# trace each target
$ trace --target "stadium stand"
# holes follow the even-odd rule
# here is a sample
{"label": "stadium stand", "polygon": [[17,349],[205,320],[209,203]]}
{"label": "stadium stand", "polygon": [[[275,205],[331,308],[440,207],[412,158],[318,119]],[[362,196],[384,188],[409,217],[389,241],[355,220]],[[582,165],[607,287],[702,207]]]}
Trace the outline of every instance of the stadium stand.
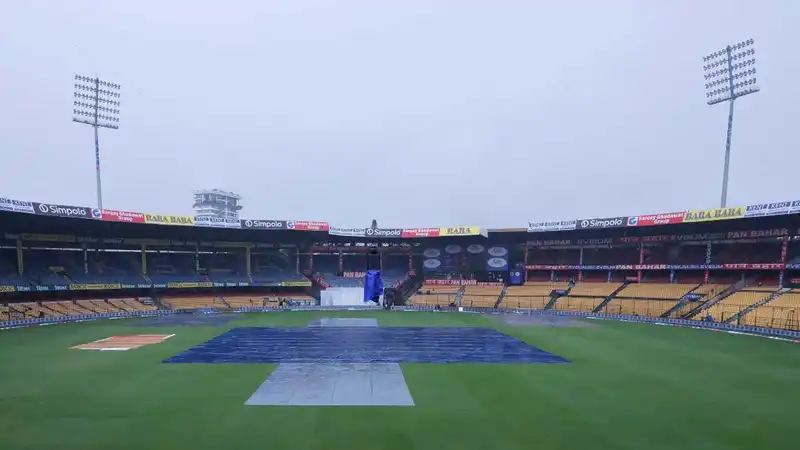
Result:
{"label": "stadium stand", "polygon": [[601,312],[608,314],[627,315],[636,315],[643,316],[658,317],[677,305],[679,299],[664,299],[660,300],[627,298],[623,299],[619,298],[615,298],[602,308]]}
{"label": "stadium stand", "polygon": [[693,284],[650,283],[632,283],[625,287],[617,294],[616,298],[633,298],[650,299],[673,300],[677,300],[681,298],[697,287],[697,285]]}
{"label": "stadium stand", "polygon": [[466,286],[460,301],[460,306],[471,307],[494,307],[497,303],[499,297],[503,290],[503,286]]}
{"label": "stadium stand", "polygon": [[610,283],[594,283],[580,282],[575,284],[569,292],[569,296],[577,297],[581,296],[590,297],[602,297],[604,298],[610,295],[621,286],[621,283],[612,282]]}
{"label": "stadium stand", "polygon": [[417,294],[412,295],[408,301],[410,305],[431,306],[447,306],[453,303],[457,304],[459,295],[462,289],[462,286],[444,286],[424,284]]}
{"label": "stadium stand", "polygon": [[773,293],[769,291],[757,290],[753,290],[745,288],[730,295],[724,298],[720,301],[712,305],[707,309],[694,317],[695,320],[708,320],[709,316],[715,322],[721,322],[730,318],[741,312],[748,307],[765,298]]}
{"label": "stadium stand", "polygon": [[198,275],[195,268],[194,255],[190,253],[153,253],[147,252],[148,270],[147,277],[155,283],[186,282],[200,282],[209,281],[207,277]]}
{"label": "stadium stand", "polygon": [[550,295],[553,290],[564,290],[568,289],[568,282],[528,282],[521,286],[509,286],[500,304],[500,307],[507,308],[542,309],[550,302]]}
{"label": "stadium stand", "polygon": [[742,316],[739,323],[743,325],[759,326],[773,328],[777,328],[793,330],[800,330],[800,292],[791,291],[780,295],[763,305],[758,307]]}
{"label": "stadium stand", "polygon": [[162,298],[162,302],[171,309],[179,310],[200,309],[225,309],[229,307],[220,297],[216,296],[177,296],[175,297],[166,297]]}
{"label": "stadium stand", "polygon": [[258,295],[254,294],[250,295],[235,294],[222,296],[221,299],[233,308],[263,307],[266,306],[279,306],[282,299],[295,303],[303,304],[307,305],[315,302],[314,298],[305,294],[293,293],[288,294],[274,295]]}
{"label": "stadium stand", "polygon": [[657,283],[631,283],[623,288],[602,308],[600,312],[608,314],[649,316],[658,317],[675,307],[683,297],[699,288],[697,284]]}
{"label": "stadium stand", "polygon": [[605,300],[605,297],[574,297],[570,295],[558,299],[553,306],[553,309],[567,311],[591,312]]}

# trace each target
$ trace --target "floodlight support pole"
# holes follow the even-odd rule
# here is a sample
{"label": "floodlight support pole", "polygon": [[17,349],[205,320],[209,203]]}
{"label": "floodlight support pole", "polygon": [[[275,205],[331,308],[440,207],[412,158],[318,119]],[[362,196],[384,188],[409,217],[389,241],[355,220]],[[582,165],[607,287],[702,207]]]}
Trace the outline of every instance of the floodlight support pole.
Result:
{"label": "floodlight support pole", "polygon": [[103,209],[102,194],[101,176],[100,161],[100,153],[99,144],[98,127],[95,125],[94,130],[95,146],[96,168],[96,178],[97,200],[98,209]]}
{"label": "floodlight support pole", "polygon": [[729,83],[729,87],[731,95],[729,101],[729,110],[727,128],[725,155],[722,184],[720,208],[726,207],[727,201],[727,197],[729,170],[731,144],[732,138],[732,131],[734,108],[734,103],[735,99],[733,81],[733,71],[731,53],[731,46],[726,46],[727,58],[728,73]]}
{"label": "floodlight support pole", "polygon": [[119,129],[119,117],[119,85],[102,80],[98,77],[90,77],[75,75],[75,88],[73,106],[73,122],[81,123],[93,127],[94,137],[96,180],[97,208],[102,210],[103,204],[100,157],[99,134],[99,128]]}
{"label": "floodlight support pole", "polygon": [[99,210],[103,208],[102,201],[101,171],[100,166],[100,152],[99,143],[98,120],[99,93],[99,78],[95,78],[94,82],[96,95],[95,96],[94,121],[94,126],[93,124],[94,131],[95,149],[96,171],[97,206]]}

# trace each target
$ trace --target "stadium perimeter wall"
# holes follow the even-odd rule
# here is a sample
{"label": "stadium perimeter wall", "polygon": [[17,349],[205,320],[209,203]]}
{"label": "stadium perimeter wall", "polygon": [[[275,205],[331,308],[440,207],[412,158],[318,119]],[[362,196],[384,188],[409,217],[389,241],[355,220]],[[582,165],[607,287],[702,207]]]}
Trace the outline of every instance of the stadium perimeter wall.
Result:
{"label": "stadium perimeter wall", "polygon": [[[702,329],[755,335],[785,339],[800,343],[800,331],[796,331],[690,320],[623,315],[613,315],[598,313],[590,313],[548,310],[528,310],[460,307],[456,308],[440,308],[425,306],[393,306],[391,310],[410,312],[418,311],[427,312],[431,311],[457,313],[520,314],[562,316],[620,321]],[[81,322],[99,320],[108,320],[169,315],[176,314],[175,310],[157,310],[143,312],[106,314],[86,316],[72,316],[42,319],[14,320],[0,323],[0,330],[23,327],[52,325],[69,322]],[[337,306],[262,307],[242,308],[237,308],[232,311],[239,313],[250,312],[310,311],[339,311],[382,310],[379,306],[366,305]]]}

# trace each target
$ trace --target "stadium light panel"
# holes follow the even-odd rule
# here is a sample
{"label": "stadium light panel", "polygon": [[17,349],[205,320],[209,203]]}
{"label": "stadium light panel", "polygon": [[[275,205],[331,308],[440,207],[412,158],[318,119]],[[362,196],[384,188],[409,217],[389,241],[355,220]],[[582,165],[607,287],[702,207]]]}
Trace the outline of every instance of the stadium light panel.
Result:
{"label": "stadium light panel", "polygon": [[759,91],[755,76],[756,72],[755,63],[755,50],[751,47],[755,40],[751,38],[744,41],[726,47],[702,58],[705,64],[703,65],[705,84],[706,104],[713,105],[724,102],[729,102],[729,109],[724,168],[723,173],[721,201],[719,206],[726,207],[727,201],[727,191],[734,104],[736,99]]}

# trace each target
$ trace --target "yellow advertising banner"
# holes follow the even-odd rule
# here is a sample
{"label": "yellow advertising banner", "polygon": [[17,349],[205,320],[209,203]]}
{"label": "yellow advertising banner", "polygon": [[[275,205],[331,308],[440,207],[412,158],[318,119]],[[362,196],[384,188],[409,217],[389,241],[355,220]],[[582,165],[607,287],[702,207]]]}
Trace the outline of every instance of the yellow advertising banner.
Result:
{"label": "yellow advertising banner", "polygon": [[735,219],[745,217],[746,207],[742,206],[736,206],[734,207],[730,207],[702,210],[691,210],[687,211],[684,218],[684,222],[699,222],[723,220]]}
{"label": "yellow advertising banner", "polygon": [[458,227],[444,227],[440,228],[439,232],[439,236],[474,236],[480,234],[480,227],[476,226],[460,226]]}
{"label": "yellow advertising banner", "polygon": [[121,285],[117,283],[118,284],[110,284],[70,284],[70,290],[110,290],[121,289]]}
{"label": "yellow advertising banner", "polygon": [[0,286],[0,292],[15,292],[15,287],[13,286]]}
{"label": "yellow advertising banner", "polygon": [[204,288],[209,287],[207,288],[213,287],[213,282],[173,282],[167,284],[167,288]]}
{"label": "yellow advertising banner", "polygon": [[144,215],[145,219],[145,223],[152,224],[170,225],[187,226],[194,226],[194,216],[159,215],[145,213]]}
{"label": "yellow advertising banner", "polygon": [[313,284],[309,281],[283,281],[285,282],[281,282],[281,286],[286,287],[308,287],[312,285]]}

